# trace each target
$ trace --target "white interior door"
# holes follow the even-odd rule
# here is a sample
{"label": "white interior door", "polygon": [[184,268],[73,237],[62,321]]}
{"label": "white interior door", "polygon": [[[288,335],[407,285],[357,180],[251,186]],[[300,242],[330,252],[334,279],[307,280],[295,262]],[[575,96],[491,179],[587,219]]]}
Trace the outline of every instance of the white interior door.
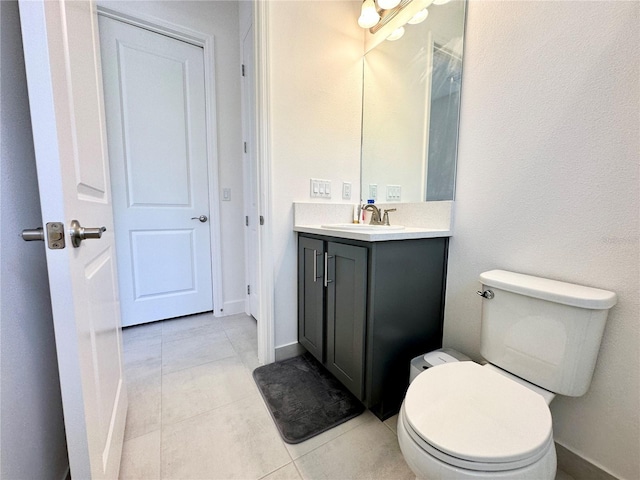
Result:
{"label": "white interior door", "polygon": [[204,61],[203,48],[110,18],[99,16],[107,124],[119,264],[122,318],[125,326],[213,310],[209,198]]}
{"label": "white interior door", "polygon": [[242,97],[243,119],[243,133],[245,140],[244,165],[245,171],[245,214],[248,220],[247,231],[245,236],[247,265],[247,275],[250,288],[249,292],[248,313],[258,320],[260,315],[259,249],[259,235],[260,217],[257,156],[255,150],[255,77],[254,66],[255,62],[254,49],[254,35],[253,24],[244,36],[242,45],[243,67],[243,93]]}
{"label": "white interior door", "polygon": [[[90,1],[20,1],[20,12],[31,115],[43,221],[64,224],[66,248],[46,250],[65,425],[72,478],[83,479],[117,478],[119,468],[127,406],[127,396],[122,374],[121,335],[113,223],[103,111],[96,10]],[[72,220],[78,220],[83,227],[107,227],[101,238],[84,240],[77,249],[72,246],[68,230]]]}

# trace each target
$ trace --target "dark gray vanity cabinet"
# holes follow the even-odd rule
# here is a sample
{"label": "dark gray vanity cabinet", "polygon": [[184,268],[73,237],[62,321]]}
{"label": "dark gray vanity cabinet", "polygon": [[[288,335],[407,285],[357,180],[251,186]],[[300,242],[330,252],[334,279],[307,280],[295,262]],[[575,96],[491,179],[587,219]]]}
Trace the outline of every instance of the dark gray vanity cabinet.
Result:
{"label": "dark gray vanity cabinet", "polygon": [[365,328],[366,318],[367,272],[367,248],[334,242],[326,242],[327,267],[326,310],[326,352],[325,367],[357,397],[362,399],[364,395]]}
{"label": "dark gray vanity cabinet", "polygon": [[298,265],[299,273],[298,302],[299,342],[310,352],[374,413],[383,420],[397,413],[408,385],[410,359],[442,346],[442,333],[445,279],[448,238],[437,238],[376,242],[368,242],[301,233],[298,242]]}
{"label": "dark gray vanity cabinet", "polygon": [[299,271],[298,288],[298,342],[320,362],[324,364],[324,345],[325,333],[324,310],[324,244],[322,240],[300,237],[298,247],[298,266]]}
{"label": "dark gray vanity cabinet", "polygon": [[311,238],[301,236],[299,240],[298,253],[299,276],[298,291],[298,339],[301,344],[359,398],[363,397],[364,379],[364,359],[367,281],[367,248]]}

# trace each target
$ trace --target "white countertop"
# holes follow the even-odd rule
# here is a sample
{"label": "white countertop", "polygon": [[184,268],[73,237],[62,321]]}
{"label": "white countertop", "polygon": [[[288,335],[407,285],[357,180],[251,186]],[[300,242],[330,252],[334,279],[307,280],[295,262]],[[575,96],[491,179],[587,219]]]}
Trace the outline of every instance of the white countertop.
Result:
{"label": "white countertop", "polygon": [[298,232],[314,234],[334,237],[373,242],[384,241],[431,238],[448,237],[452,236],[450,230],[423,228],[421,227],[406,227],[402,230],[380,231],[361,231],[339,230],[332,228],[326,228],[319,225],[294,225],[294,231]]}

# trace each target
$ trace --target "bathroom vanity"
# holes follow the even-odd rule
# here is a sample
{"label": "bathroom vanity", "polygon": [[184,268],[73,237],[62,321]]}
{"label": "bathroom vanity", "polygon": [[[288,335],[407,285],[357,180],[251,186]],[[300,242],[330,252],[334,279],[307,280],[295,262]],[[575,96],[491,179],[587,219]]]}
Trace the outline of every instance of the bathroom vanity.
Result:
{"label": "bathroom vanity", "polygon": [[399,231],[367,233],[333,230],[320,227],[298,227],[298,341],[313,355],[380,419],[385,419],[397,413],[408,385],[410,360],[417,355],[441,347],[448,233],[415,229]]}

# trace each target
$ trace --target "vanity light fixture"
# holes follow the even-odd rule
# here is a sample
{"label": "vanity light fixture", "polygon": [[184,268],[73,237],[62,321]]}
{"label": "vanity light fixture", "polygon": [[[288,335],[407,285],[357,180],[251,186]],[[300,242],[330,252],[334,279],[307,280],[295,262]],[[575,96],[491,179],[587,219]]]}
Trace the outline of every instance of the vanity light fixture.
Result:
{"label": "vanity light fixture", "polygon": [[404,27],[401,26],[392,32],[386,39],[386,40],[391,41],[395,41],[399,39],[404,35],[405,31]]}
{"label": "vanity light fixture", "polygon": [[384,10],[389,10],[394,8],[400,4],[400,0],[378,0],[377,3],[379,8],[380,8]]}
{"label": "vanity light fixture", "polygon": [[374,0],[364,0],[361,10],[361,14],[358,20],[358,25],[362,28],[370,28],[376,25],[380,20],[380,16],[376,8]]}
{"label": "vanity light fixture", "polygon": [[433,3],[435,5],[443,5],[447,3],[449,3],[450,0],[434,0]]}
{"label": "vanity light fixture", "polygon": [[418,24],[424,21],[427,17],[429,13],[426,7],[415,14],[407,23],[413,25]]}

